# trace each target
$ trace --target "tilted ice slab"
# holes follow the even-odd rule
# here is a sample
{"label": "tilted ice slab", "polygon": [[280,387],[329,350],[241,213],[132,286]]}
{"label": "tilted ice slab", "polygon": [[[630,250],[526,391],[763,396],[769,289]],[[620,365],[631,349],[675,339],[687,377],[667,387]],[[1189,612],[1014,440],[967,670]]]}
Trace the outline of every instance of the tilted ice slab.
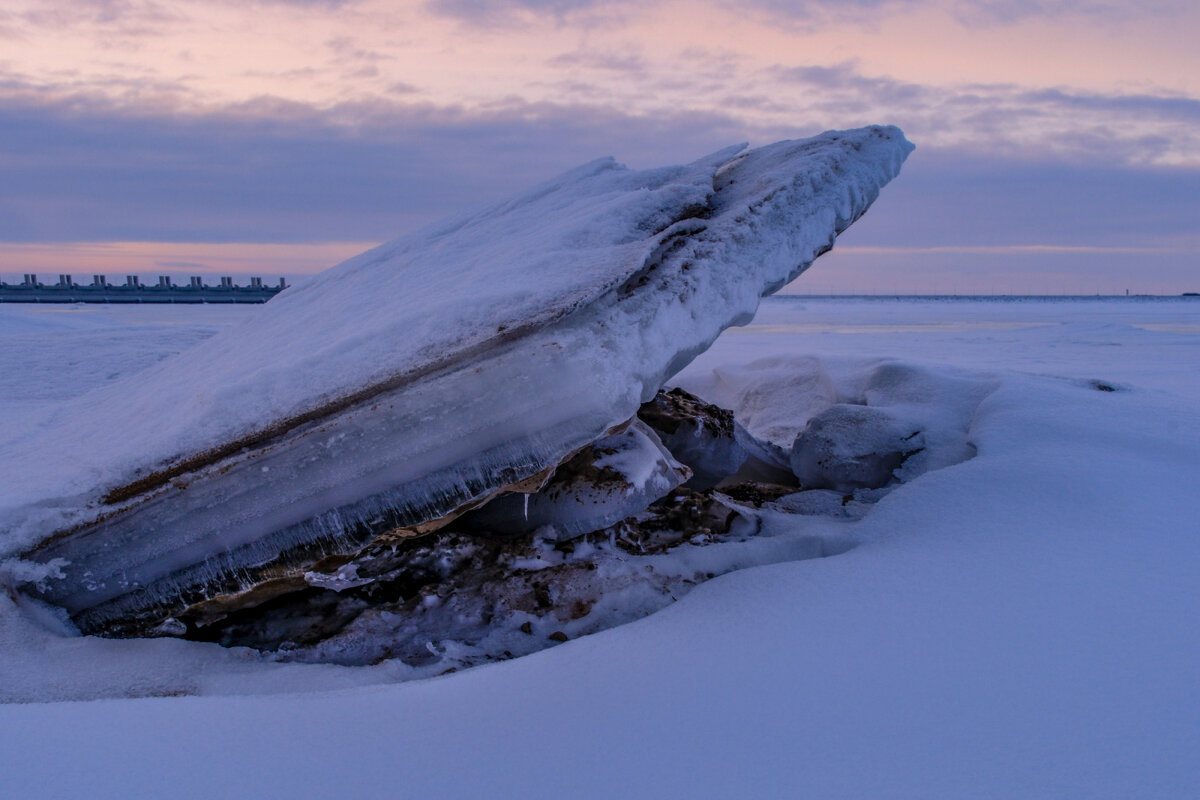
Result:
{"label": "tilted ice slab", "polygon": [[419,532],[436,520],[545,470],[635,414],[639,405],[729,326],[751,320],[760,299],[796,277],[866,210],[912,149],[898,128],[870,127],[752,149],[732,147],[685,166],[631,172],[608,158],[585,165],[506,202],[377,247],[272,300],[255,319],[142,372],[51,410],[38,430],[6,432],[0,446],[10,479],[0,486],[0,554],[65,565],[42,585],[42,596],[69,609],[84,630],[100,630],[122,619],[162,617],[173,607],[277,573],[277,567],[354,549],[380,532],[404,527]]}

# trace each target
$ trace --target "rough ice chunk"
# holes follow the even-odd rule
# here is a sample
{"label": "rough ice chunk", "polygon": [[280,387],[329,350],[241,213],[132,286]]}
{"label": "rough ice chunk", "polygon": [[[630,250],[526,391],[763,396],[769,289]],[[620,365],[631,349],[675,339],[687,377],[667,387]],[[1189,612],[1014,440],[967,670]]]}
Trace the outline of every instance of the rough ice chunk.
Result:
{"label": "rough ice chunk", "polygon": [[660,391],[653,399],[642,406],[638,413],[639,418],[653,429],[673,456],[691,469],[693,474],[685,485],[692,489],[711,488],[739,470],[748,455],[735,433],[735,424],[732,412],[702,401],[681,389],[675,388],[669,391]]}
{"label": "rough ice chunk", "polygon": [[417,533],[550,467],[624,420],[727,327],[752,319],[759,299],[795,278],[866,210],[912,148],[896,128],[872,127],[750,149],[730,148],[685,166],[631,172],[609,159],[587,164],[509,201],[383,245],[278,296],[253,320],[136,374],[46,410],[38,427],[0,432],[4,463],[23,465],[0,486],[0,555],[70,562],[42,595],[68,609],[84,630],[134,630],[162,622],[186,603],[281,573],[300,575],[316,557],[354,550],[381,532],[403,527]]}
{"label": "rough ice chunk", "polygon": [[651,429],[635,419],[625,430],[603,438],[585,448],[560,466],[544,487],[535,493],[510,493],[495,499],[474,513],[464,522],[472,528],[505,534],[529,533],[544,526],[552,526],[560,538],[568,538],[601,529],[639,512],[674,489],[691,476],[690,470],[676,461]]}
{"label": "rough ice chunk", "polygon": [[805,488],[830,489],[840,492],[883,487],[893,480],[893,472],[901,466],[908,457],[923,449],[924,441],[920,430],[901,423],[881,409],[856,405],[835,405],[809,420],[807,427],[796,439],[791,454],[791,463],[795,475]]}
{"label": "rough ice chunk", "polygon": [[339,592],[371,583],[373,579],[361,577],[357,574],[357,564],[347,564],[330,573],[315,572],[311,571],[304,573],[305,583],[310,586]]}

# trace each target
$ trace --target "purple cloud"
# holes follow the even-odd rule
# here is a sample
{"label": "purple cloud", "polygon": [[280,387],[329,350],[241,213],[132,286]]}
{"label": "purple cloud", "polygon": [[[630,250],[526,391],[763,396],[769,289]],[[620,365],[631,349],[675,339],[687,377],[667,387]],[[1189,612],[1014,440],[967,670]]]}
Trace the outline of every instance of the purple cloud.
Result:
{"label": "purple cloud", "polygon": [[167,113],[130,113],[97,101],[62,104],[0,102],[0,156],[6,164],[5,191],[0,197],[0,238],[11,241],[130,240],[239,241],[369,240],[389,238],[401,231],[506,194],[601,154],[614,153],[646,165],[679,159],[679,152],[702,154],[739,138],[731,119],[689,112],[660,118],[635,118],[597,109],[512,104],[483,114],[425,105],[359,107],[351,104],[321,112],[298,104],[264,99],[216,114],[188,118]]}
{"label": "purple cloud", "polygon": [[[0,156],[6,164],[5,191],[0,197],[0,238],[10,241],[154,240],[276,242],[385,239],[442,216],[492,200],[596,156],[612,153],[635,166],[677,162],[744,138],[759,141],[816,130],[762,131],[721,115],[684,113],[653,118],[630,116],[611,109],[519,104],[484,114],[422,105],[359,108],[348,106],[324,112],[296,104],[265,100],[219,114],[187,118],[166,114],[132,114],[100,103],[64,105],[7,102],[0,104]],[[1123,166],[1103,152],[1087,161],[921,146],[855,237],[858,244],[894,246],[1020,245],[1035,244],[1129,246],[1194,235],[1200,212],[1200,170]]]}

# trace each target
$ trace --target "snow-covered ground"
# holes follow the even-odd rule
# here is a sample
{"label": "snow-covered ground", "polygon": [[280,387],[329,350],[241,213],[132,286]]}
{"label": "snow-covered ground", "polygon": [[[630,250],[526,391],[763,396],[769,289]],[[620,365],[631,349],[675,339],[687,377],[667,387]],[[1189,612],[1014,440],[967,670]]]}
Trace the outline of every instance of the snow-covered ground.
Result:
{"label": "snow-covered ground", "polygon": [[[0,707],[0,795],[16,797],[242,796],[641,797],[1200,797],[1200,315],[1199,300],[956,301],[779,297],[765,301],[753,325],[728,331],[677,379],[687,387],[726,395],[762,376],[810,387],[820,374],[842,387],[893,375],[911,414],[969,412],[967,434],[977,456],[924,474],[890,493],[852,527],[857,546],[836,556],[752,567],[714,578],[651,617],[521,658],[427,680],[396,683],[406,672],[393,664],[364,668],[272,663],[254,653],[174,640],[110,641],[58,636],[36,622],[40,610],[0,594],[0,696],[16,702],[106,696],[97,702],[24,702]],[[0,306],[0,414],[9,424],[36,417],[31,410],[144,367],[260,310],[252,308],[41,308]],[[795,516],[793,524],[818,529],[829,520]]]}

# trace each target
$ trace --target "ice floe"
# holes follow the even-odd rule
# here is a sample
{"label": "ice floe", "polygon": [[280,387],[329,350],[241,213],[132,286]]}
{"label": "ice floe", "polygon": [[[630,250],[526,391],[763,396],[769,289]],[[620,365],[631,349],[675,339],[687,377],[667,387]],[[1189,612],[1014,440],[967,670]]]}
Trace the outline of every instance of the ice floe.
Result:
{"label": "ice floe", "polygon": [[4,432],[0,452],[8,463],[22,465],[0,489],[0,555],[67,564],[43,586],[42,597],[67,609],[84,630],[134,633],[156,628],[188,605],[269,582],[300,582],[316,560],[355,552],[383,532],[427,533],[506,490],[519,489],[634,415],[639,406],[728,327],[751,320],[760,299],[796,277],[869,207],[883,185],[896,175],[911,146],[896,128],[870,127],[752,149],[730,148],[684,166],[633,172],[608,159],[582,166],[515,198],[373,249],[276,298],[255,319],[138,373],[46,410],[35,426]]}

